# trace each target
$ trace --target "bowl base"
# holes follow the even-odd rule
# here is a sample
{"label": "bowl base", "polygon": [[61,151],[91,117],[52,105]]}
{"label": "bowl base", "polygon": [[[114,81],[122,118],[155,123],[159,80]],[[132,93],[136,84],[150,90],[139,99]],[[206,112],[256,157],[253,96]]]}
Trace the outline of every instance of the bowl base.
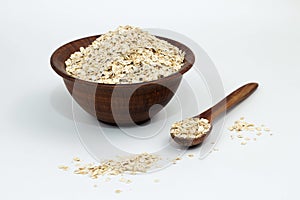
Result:
{"label": "bowl base", "polygon": [[100,119],[96,119],[99,121],[105,124],[118,127],[121,126],[125,127],[128,126],[132,126],[146,124],[144,123],[150,122],[150,118],[147,119],[142,121],[141,121],[130,123],[120,123],[116,124],[118,123],[104,121]]}

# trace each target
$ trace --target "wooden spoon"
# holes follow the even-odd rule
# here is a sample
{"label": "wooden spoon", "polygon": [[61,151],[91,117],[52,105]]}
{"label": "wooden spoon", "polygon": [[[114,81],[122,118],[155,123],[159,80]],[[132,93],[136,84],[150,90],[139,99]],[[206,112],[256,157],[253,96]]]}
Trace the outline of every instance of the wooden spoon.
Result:
{"label": "wooden spoon", "polygon": [[[208,120],[210,124],[211,125],[216,118],[236,105],[248,97],[257,89],[258,85],[257,83],[249,83],[234,91],[214,106],[208,109],[202,113],[198,115],[193,117],[194,118],[203,118]],[[211,126],[209,131],[205,134],[203,134],[195,138],[196,137],[180,137],[176,136],[172,133],[171,132],[171,137],[172,137],[174,141],[183,146],[192,147],[190,146],[195,146],[203,142],[204,140],[209,134],[212,128],[212,126]]]}

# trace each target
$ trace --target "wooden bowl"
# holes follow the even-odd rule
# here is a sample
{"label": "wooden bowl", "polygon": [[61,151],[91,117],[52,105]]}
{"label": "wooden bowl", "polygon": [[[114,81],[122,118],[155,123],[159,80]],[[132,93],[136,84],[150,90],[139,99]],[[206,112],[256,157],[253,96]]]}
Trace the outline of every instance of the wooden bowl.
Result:
{"label": "wooden bowl", "polygon": [[[195,59],[193,52],[186,46],[176,41],[158,36],[158,38],[165,40],[181,49],[186,53],[183,66],[180,71],[169,76],[153,81],[131,84],[109,84],[95,83],[74,78],[67,73],[65,69],[66,67],[64,62],[69,58],[72,53],[79,50],[80,47],[86,47],[101,35],[97,35],[76,40],[68,43],[58,48],[52,55],[50,61],[52,67],[55,72],[62,77],[69,92],[78,104],[87,112],[91,114],[101,121],[109,124],[120,125],[125,125],[140,124],[149,120],[150,119],[149,112],[150,107],[152,116],[159,112],[171,99],[176,91],[182,79],[182,75],[190,69],[194,63]],[[158,104],[162,106],[152,106]]]}

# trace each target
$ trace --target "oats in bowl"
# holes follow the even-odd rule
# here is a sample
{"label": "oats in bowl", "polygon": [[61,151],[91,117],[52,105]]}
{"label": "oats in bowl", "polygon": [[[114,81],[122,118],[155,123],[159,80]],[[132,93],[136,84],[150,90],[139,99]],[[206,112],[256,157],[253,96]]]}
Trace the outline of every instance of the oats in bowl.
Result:
{"label": "oats in bowl", "polygon": [[170,75],[180,70],[184,63],[185,52],[184,52],[177,47],[164,40],[158,38],[139,28],[130,26],[120,26],[115,30],[102,35],[85,48],[81,46],[80,51],[71,54],[70,58],[65,61],[66,69],[67,73],[73,77],[87,81],[99,83],[112,84],[125,84],[138,83],[156,80]]}
{"label": "oats in bowl", "polygon": [[[183,75],[192,68],[195,61],[195,56],[191,49],[184,44],[170,38],[166,38],[157,36],[153,36],[138,29],[127,26],[118,29],[118,32],[114,31],[103,35],[95,35],[82,38],[66,43],[55,50],[50,59],[51,66],[56,73],[63,78],[64,83],[67,89],[77,103],[87,112],[94,116],[100,121],[117,126],[139,124],[144,123],[150,119],[149,111],[152,106],[158,104],[162,106],[151,110],[153,116],[161,110],[171,100],[180,84]],[[124,42],[118,42],[119,45],[127,46],[127,50],[117,52],[115,35],[127,35],[130,31],[134,33],[139,32],[140,34],[135,35],[136,39],[128,40],[123,38]],[[107,45],[113,50],[115,57],[108,53],[109,49],[104,50],[96,45]],[[143,52],[146,52],[152,56],[143,58]],[[136,45],[136,50],[127,44],[128,42]],[[148,37],[147,42],[142,42],[142,36]],[[156,45],[149,46],[153,41],[157,41]],[[111,57],[101,57],[105,53]],[[114,40],[114,45],[109,43]],[[146,62],[148,57],[151,61]],[[127,57],[123,55],[127,52]],[[110,60],[112,56],[115,60]]]}

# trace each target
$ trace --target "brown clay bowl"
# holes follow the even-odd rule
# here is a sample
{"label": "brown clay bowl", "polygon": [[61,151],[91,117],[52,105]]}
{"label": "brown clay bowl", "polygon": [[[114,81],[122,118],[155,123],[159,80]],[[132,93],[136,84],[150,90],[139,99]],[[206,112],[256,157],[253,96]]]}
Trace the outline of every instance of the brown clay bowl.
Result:
{"label": "brown clay bowl", "polygon": [[[185,45],[170,39],[159,37],[161,39],[165,40],[181,49],[186,53],[183,67],[178,72],[166,77],[153,81],[141,83],[129,84],[107,84],[95,83],[74,78],[67,74],[64,61],[69,58],[72,53],[79,50],[80,47],[86,47],[92,43],[100,35],[96,35],[76,40],[68,43],[58,48],[52,55],[50,61],[52,68],[58,75],[62,77],[65,84],[69,92],[77,103],[87,112],[94,116],[99,120],[106,123],[116,125],[131,125],[144,123],[150,119],[149,112],[150,107],[152,116],[159,112],[171,99],[175,93],[182,79],[182,75],[186,72],[193,66],[195,59],[193,52]],[[152,106],[158,104],[162,106]]]}

